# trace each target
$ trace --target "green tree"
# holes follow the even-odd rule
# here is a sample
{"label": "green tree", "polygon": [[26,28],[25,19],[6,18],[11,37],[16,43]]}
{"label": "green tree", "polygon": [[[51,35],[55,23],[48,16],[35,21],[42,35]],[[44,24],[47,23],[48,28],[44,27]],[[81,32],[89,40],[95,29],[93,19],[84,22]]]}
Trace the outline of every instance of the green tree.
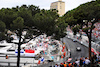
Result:
{"label": "green tree", "polygon": [[40,8],[34,5],[29,5],[28,8],[28,10],[31,10],[32,14],[33,17],[36,13],[40,13]]}
{"label": "green tree", "polygon": [[74,35],[78,34],[76,33],[79,32],[80,26],[78,25],[74,25],[76,26],[72,27],[72,29],[74,33]]}
{"label": "green tree", "polygon": [[1,16],[0,14],[1,18],[0,19],[6,24],[6,28],[9,29],[10,28],[10,24],[14,22],[13,21],[16,17],[17,19],[17,13],[12,10],[13,9],[8,8],[4,8],[0,10],[1,14],[0,12]]}
{"label": "green tree", "polygon": [[57,13],[50,10],[41,10],[41,12],[36,14],[34,17],[35,26],[41,31],[47,34],[48,35],[52,35],[55,29],[56,25],[56,21],[58,17],[59,17]]}
{"label": "green tree", "polygon": [[5,32],[6,26],[4,22],[0,21],[0,32]]}
{"label": "green tree", "polygon": [[5,39],[6,38],[5,33],[6,26],[4,22],[0,21],[0,41]]}
{"label": "green tree", "polygon": [[11,24],[11,28],[14,30],[19,30],[17,29],[22,30],[24,26],[24,22],[23,18],[19,17],[13,21],[13,24]]}
{"label": "green tree", "polygon": [[[77,25],[78,24],[82,26],[80,27],[81,29],[84,24],[83,21],[84,19],[88,20],[88,22],[91,22],[91,19],[96,18],[94,19],[98,19],[95,21],[94,20],[91,26],[92,27],[88,27],[88,23],[87,23],[86,27],[88,28],[83,29],[84,33],[85,31],[87,35],[89,40],[89,58],[91,58],[91,37],[92,29],[95,27],[93,26],[96,21],[99,19],[100,19],[100,0],[95,0],[97,1],[93,1],[82,4],[76,8],[68,12],[63,16],[68,24],[72,26],[71,23],[73,23],[69,21],[72,20],[73,20],[74,25]],[[71,19],[70,20],[70,18],[71,18]],[[73,29],[73,31],[74,31],[74,30]]]}
{"label": "green tree", "polygon": [[99,19],[100,19],[100,14],[99,16],[100,12],[100,8],[99,10],[100,5],[99,1],[100,2],[99,0],[95,1],[93,1],[82,4],[76,8],[70,11],[66,12],[67,13],[63,16],[68,24],[71,25],[72,25],[71,23],[73,22],[73,26],[74,25],[78,24],[81,25],[83,21],[83,19],[85,19],[90,20],[94,18]]}
{"label": "green tree", "polygon": [[[91,59],[91,43],[92,35],[91,37],[92,33],[92,31],[95,27],[94,24],[99,21],[96,19],[94,19],[90,21],[86,20],[85,19],[85,23],[83,24],[85,24],[85,28],[82,29],[87,35],[89,42],[89,59]],[[91,25],[87,25],[90,23],[91,23]]]}
{"label": "green tree", "polygon": [[[24,25],[28,26],[31,25],[32,24],[32,15],[31,11],[28,10],[22,7],[21,6],[18,12],[18,16],[23,18],[24,20]],[[31,23],[31,24],[30,24],[30,23]]]}
{"label": "green tree", "polygon": [[65,23],[65,19],[64,21],[63,17],[60,17],[57,22],[55,32],[55,38],[58,39],[63,37],[67,34],[65,34],[67,25],[69,24]]}
{"label": "green tree", "polygon": [[21,37],[24,26],[24,22],[23,18],[19,17],[13,21],[13,24],[11,24],[11,28],[12,30],[16,30],[17,32],[17,34],[19,37],[18,50],[17,63],[17,67],[19,67],[20,63],[20,47],[22,43],[21,42]]}

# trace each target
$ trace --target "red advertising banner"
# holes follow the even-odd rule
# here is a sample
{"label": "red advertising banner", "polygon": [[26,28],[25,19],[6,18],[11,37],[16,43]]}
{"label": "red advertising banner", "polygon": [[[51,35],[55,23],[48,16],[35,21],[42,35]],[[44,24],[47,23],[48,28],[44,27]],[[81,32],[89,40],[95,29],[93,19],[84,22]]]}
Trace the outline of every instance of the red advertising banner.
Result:
{"label": "red advertising banner", "polygon": [[35,50],[25,50],[25,53],[35,53]]}

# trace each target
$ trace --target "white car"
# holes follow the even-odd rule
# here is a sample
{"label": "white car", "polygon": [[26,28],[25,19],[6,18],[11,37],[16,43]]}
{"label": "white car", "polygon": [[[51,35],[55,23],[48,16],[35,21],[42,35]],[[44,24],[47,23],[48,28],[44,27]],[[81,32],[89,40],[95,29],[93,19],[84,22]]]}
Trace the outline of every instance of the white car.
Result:
{"label": "white car", "polygon": [[78,51],[81,51],[81,48],[80,47],[76,47],[77,52]]}
{"label": "white car", "polygon": [[70,38],[70,36],[67,37]]}

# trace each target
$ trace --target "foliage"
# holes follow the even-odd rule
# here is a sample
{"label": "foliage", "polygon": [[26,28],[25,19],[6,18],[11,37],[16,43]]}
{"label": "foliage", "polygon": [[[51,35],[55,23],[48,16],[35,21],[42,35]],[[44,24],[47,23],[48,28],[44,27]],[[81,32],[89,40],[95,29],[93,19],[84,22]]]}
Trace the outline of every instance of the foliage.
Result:
{"label": "foliage", "polygon": [[52,35],[52,34],[55,30],[56,25],[56,21],[54,20],[57,20],[58,16],[58,14],[57,13],[50,10],[41,10],[41,12],[36,14],[34,17],[35,25],[39,30],[45,33],[47,33],[47,35]]}
{"label": "foliage", "polygon": [[[30,32],[27,33],[33,34],[31,33],[34,32],[34,34],[45,33],[48,35],[52,35],[54,34],[58,36],[59,37],[61,37],[65,31],[66,27],[66,22],[65,24],[64,18],[59,17],[61,18],[59,19],[58,11],[54,9],[50,10],[44,10],[46,9],[39,10],[41,9],[37,6],[33,5],[28,5],[28,6],[24,4],[25,5],[23,5],[20,7],[18,6],[10,8],[2,8],[0,11],[0,20],[5,23],[6,27],[6,29],[12,30],[10,29],[17,30],[22,27],[22,29],[24,25],[24,28],[28,28],[30,30],[29,28],[31,28],[35,26],[40,32],[34,31]],[[71,20],[70,18],[69,22]],[[73,19],[72,23],[74,21]],[[20,16],[20,20],[19,18]],[[22,22],[19,22],[20,21]],[[58,32],[60,33],[57,33]]]}
{"label": "foliage", "polygon": [[88,33],[88,31],[90,28],[91,27],[87,27],[82,29],[83,31],[84,32]]}
{"label": "foliage", "polygon": [[0,11],[0,20],[4,22],[7,26],[5,27],[8,29],[10,29],[10,24],[14,23],[13,22],[13,20],[14,20],[18,17],[22,17],[24,20],[24,25],[29,26],[35,25],[34,24],[33,18],[35,14],[40,12],[40,11],[39,7],[32,5],[26,6],[28,5],[23,5],[20,7],[18,6],[10,8],[2,8]]}
{"label": "foliage", "polygon": [[6,33],[2,32],[0,34],[0,41],[7,39],[6,38],[5,34]]}
{"label": "foliage", "polygon": [[13,23],[12,25],[11,23],[11,29],[16,30],[20,30],[24,28],[24,22],[23,18],[20,17],[16,17],[18,18],[14,20]]}
{"label": "foliage", "polygon": [[17,13],[12,10],[13,9],[7,8],[8,9],[2,8],[0,11],[0,20],[4,22],[5,23],[7,28],[10,29],[10,25],[15,18],[17,18]]}
{"label": "foliage", "polygon": [[5,32],[6,26],[4,22],[0,21],[0,32]]}
{"label": "foliage", "polygon": [[44,33],[46,33],[48,35],[54,35],[56,39],[58,39],[64,36],[64,31],[65,33],[66,27],[67,25],[63,19],[64,18],[59,17],[59,15],[58,15],[56,10],[43,10],[45,9],[41,10],[41,12],[36,14],[35,13],[34,20],[35,23],[34,24],[37,28],[38,29]]}
{"label": "foliage", "polygon": [[68,24],[71,25],[82,24],[82,23],[84,19],[89,20],[94,19],[92,18],[100,19],[100,0],[96,0],[98,1],[93,1],[82,4],[76,8],[72,10],[67,12],[64,16],[65,19]]}
{"label": "foliage", "polygon": [[24,25],[27,26],[33,26],[34,25],[34,21],[33,18],[35,14],[40,12],[40,9],[37,7],[32,5],[26,6],[27,5],[23,5],[19,8],[18,15],[18,16],[23,18],[24,20]]}
{"label": "foliage", "polygon": [[80,27],[81,26],[77,25],[72,28],[72,29],[74,33],[75,36],[77,32],[79,32]]}
{"label": "foliage", "polygon": [[67,25],[69,24],[65,23],[64,19],[61,17],[60,17],[57,22],[56,27],[55,34],[56,34],[55,38],[58,39],[63,37],[67,34],[65,34]]}

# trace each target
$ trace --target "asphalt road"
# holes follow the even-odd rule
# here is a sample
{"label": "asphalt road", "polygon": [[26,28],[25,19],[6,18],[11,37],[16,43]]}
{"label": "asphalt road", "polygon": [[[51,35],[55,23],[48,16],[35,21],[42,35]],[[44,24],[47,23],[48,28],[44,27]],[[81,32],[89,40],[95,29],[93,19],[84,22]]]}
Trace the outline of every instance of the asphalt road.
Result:
{"label": "asphalt road", "polygon": [[[79,59],[81,57],[88,57],[88,48],[84,46],[77,42],[73,42],[72,40],[67,38],[68,37],[64,37],[63,40],[63,41],[68,48],[70,48],[71,56],[71,57],[73,60],[71,61],[75,61],[75,59]],[[76,51],[76,47],[80,47],[81,49],[81,51]]]}

